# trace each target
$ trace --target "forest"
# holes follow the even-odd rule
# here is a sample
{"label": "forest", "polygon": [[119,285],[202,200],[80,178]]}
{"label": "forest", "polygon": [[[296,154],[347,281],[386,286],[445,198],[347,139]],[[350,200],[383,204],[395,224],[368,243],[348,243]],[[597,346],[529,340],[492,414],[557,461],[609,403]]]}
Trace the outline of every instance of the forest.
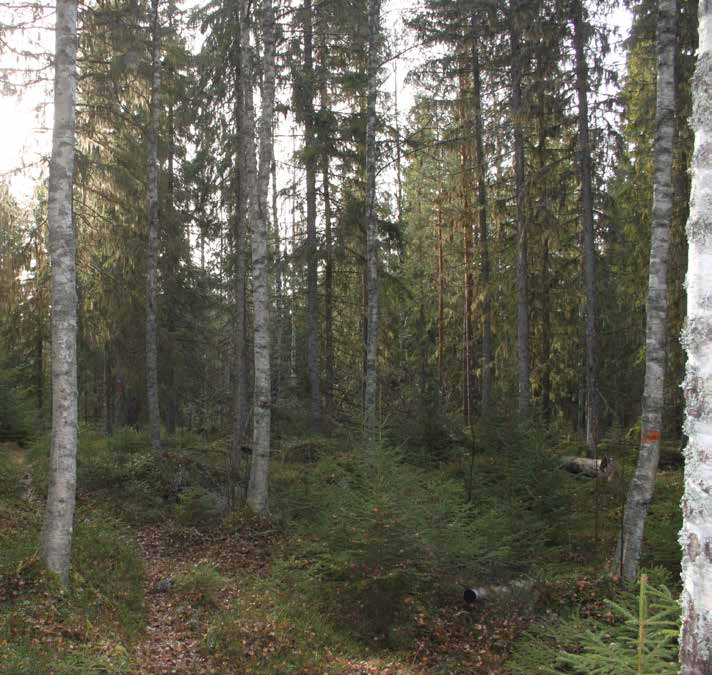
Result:
{"label": "forest", "polygon": [[705,675],[712,665],[712,4],[687,0],[4,0],[0,5],[0,137],[5,148],[0,166],[0,673],[166,673],[576,673]]}

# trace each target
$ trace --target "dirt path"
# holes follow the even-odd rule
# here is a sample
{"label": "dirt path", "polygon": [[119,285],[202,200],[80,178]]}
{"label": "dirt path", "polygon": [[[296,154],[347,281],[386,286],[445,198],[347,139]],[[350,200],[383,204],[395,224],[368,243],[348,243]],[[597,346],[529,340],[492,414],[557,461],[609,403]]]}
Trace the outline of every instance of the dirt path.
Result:
{"label": "dirt path", "polygon": [[179,609],[175,594],[169,588],[177,571],[175,559],[165,549],[160,528],[147,527],[140,530],[137,535],[137,542],[143,558],[145,570],[145,598],[147,613],[146,636],[136,649],[137,672],[163,675],[174,673],[207,673],[216,672],[211,666],[208,659],[199,653],[199,642],[184,615]]}

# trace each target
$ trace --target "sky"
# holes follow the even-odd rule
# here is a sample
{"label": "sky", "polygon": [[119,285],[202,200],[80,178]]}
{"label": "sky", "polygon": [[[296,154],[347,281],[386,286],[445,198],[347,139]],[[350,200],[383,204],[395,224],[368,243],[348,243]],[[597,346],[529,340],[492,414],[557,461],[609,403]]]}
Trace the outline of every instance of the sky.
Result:
{"label": "sky", "polygon": [[[51,143],[51,106],[46,103],[51,97],[51,82],[43,81],[28,87],[16,88],[17,94],[10,94],[0,87],[0,180],[8,180],[14,195],[22,200],[31,198],[35,182],[43,167],[42,159],[49,154]],[[36,71],[29,76],[33,79],[52,77],[51,71],[47,69],[37,72],[37,68],[47,63],[46,55],[54,49],[54,35],[51,29],[54,18],[52,10],[48,9],[35,25],[24,30],[2,35],[12,49],[35,54],[45,54],[38,59],[25,59],[7,50],[0,53],[0,72],[2,79],[19,85],[24,76],[16,70],[30,68]],[[13,25],[21,15],[10,2],[0,5],[0,25]],[[29,169],[20,173],[13,173],[25,164]]]}
{"label": "sky", "polygon": [[[52,105],[47,103],[51,97],[51,86],[47,81],[37,85],[23,88],[21,95],[7,95],[0,90],[0,179],[9,181],[13,193],[21,201],[30,200],[37,178],[46,174],[47,166],[43,159],[49,156],[51,145],[51,125]],[[6,37],[13,47],[34,53],[49,52],[53,50],[53,35],[51,30],[31,29]],[[401,17],[408,11],[410,3],[405,0],[386,0],[383,11],[383,26],[402,33]],[[413,88],[404,82],[411,60],[407,55],[397,64],[397,73],[401,118],[405,119],[409,105],[413,100]],[[619,27],[620,36],[626,36],[630,23],[630,14],[623,8],[619,6],[610,17],[611,24]],[[0,53],[0,72],[16,81],[18,77],[9,73],[21,63],[15,55],[7,53]],[[5,4],[0,7],[0,24],[10,24],[17,16],[11,5]],[[389,65],[387,70],[388,76],[383,85],[386,91],[393,92],[395,84],[393,66]],[[623,68],[623,57],[620,51],[610,57]],[[50,14],[40,24],[47,26],[54,20]],[[15,173],[22,165],[29,167],[23,171]],[[191,5],[198,4],[200,0],[194,0]]]}

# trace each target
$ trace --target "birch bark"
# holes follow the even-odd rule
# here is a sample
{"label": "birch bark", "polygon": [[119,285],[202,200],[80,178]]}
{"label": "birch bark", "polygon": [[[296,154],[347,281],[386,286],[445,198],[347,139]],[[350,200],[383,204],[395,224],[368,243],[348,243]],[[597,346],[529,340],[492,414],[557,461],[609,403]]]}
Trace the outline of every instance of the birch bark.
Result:
{"label": "birch bark", "polygon": [[77,22],[77,0],[58,0],[56,8],[55,76],[54,83],[54,121],[48,197],[49,238],[52,278],[51,298],[52,306],[52,434],[48,494],[41,538],[41,556],[48,569],[57,574],[64,584],[68,584],[72,540],[76,487],[76,461],[78,410],[77,367],[77,303],[74,232],[72,206],[75,141]]}
{"label": "birch bark", "polygon": [[[274,113],[275,81],[275,30],[273,0],[264,0],[261,7],[261,20],[263,51],[263,80],[259,129],[259,170],[255,171],[255,152],[250,152],[250,166],[248,170],[248,188],[250,195],[257,195],[250,202],[250,218],[252,225],[252,246],[254,321],[254,375],[255,381],[253,427],[253,453],[247,499],[248,506],[256,513],[266,513],[268,509],[268,479],[271,433],[270,316],[270,303],[268,261],[269,220],[268,215],[268,192],[272,155],[272,125]],[[247,58],[247,65],[243,60],[243,67],[246,72],[249,91],[245,94],[248,101],[248,109],[245,119],[248,127],[254,127],[254,112],[251,104],[253,75],[249,55],[249,31],[244,31],[248,34],[243,38],[243,58]],[[249,2],[245,2],[245,15],[248,10]]]}
{"label": "birch bark", "polygon": [[699,36],[698,59],[692,87],[694,106],[691,123],[695,134],[695,148],[692,164],[692,178],[690,210],[687,226],[689,253],[686,281],[688,317],[682,340],[687,352],[687,372],[683,387],[686,404],[685,431],[689,439],[685,451],[685,490],[682,502],[683,526],[679,539],[683,550],[682,569],[682,621],[680,643],[680,672],[686,675],[712,673],[712,502],[712,371],[712,5],[706,0],[701,0],[699,6]]}
{"label": "birch bark", "polygon": [[614,568],[627,583],[634,582],[637,576],[646,516],[653,493],[660,449],[666,352],[665,344],[667,308],[667,267],[673,204],[672,169],[675,98],[674,66],[675,44],[676,0],[659,0],[656,42],[657,62],[656,135],[654,149],[654,175],[651,247],[648,296],[646,307],[646,366],[643,399],[641,445],[636,470],[629,489],[623,519],[623,527],[614,561]]}

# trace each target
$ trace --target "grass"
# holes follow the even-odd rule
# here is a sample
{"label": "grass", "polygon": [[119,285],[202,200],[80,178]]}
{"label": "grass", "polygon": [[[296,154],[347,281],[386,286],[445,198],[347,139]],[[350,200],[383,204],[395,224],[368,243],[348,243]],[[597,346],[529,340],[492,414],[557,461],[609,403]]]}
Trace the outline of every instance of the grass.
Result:
{"label": "grass", "polygon": [[128,530],[108,514],[83,506],[77,511],[70,590],[64,590],[52,575],[44,571],[37,555],[42,514],[38,505],[23,501],[18,494],[17,485],[24,467],[0,455],[0,631],[0,673],[47,673],[132,672],[131,651],[145,624],[142,588],[143,576],[141,562]]}
{"label": "grass", "polygon": [[[81,430],[78,459],[79,495],[71,591],[65,593],[41,568],[36,554],[42,513],[23,499],[17,453],[0,445],[0,673],[130,672],[137,666],[131,657],[145,625],[144,573],[132,530],[147,524],[166,523],[165,534],[174,546],[181,531],[186,533],[179,549],[194,547],[196,564],[176,565],[172,594],[204,651],[227,672],[340,672],[358,667],[420,669],[432,672],[499,671],[514,647],[516,654],[510,670],[533,673],[550,656],[520,637],[528,625],[552,646],[577,651],[583,629],[603,614],[604,599],[614,594],[609,584],[595,582],[614,546],[625,480],[598,484],[558,471],[541,447],[529,466],[526,439],[493,436],[491,448],[478,448],[474,463],[474,507],[483,510],[490,502],[504,505],[493,520],[482,523],[483,532],[531,532],[529,539],[517,535],[512,541],[513,559],[523,558],[544,582],[536,600],[482,609],[464,607],[454,581],[460,569],[465,583],[486,584],[492,581],[487,565],[458,564],[438,582],[416,589],[398,565],[400,550],[412,545],[410,534],[423,528],[414,522],[414,503],[435,522],[443,500],[427,501],[425,488],[411,477],[422,474],[453,487],[452,501],[463,503],[469,471],[469,454],[457,448],[436,467],[390,469],[382,475],[383,500],[366,500],[360,488],[352,491],[371,541],[394,548],[394,570],[399,574],[398,607],[378,608],[388,594],[367,595],[368,578],[380,573],[378,589],[389,581],[380,563],[355,579],[347,560],[318,557],[317,524],[325,516],[324,494],[329,491],[344,511],[339,486],[354,483],[354,449],[344,442],[336,446],[304,436],[295,441],[283,439],[285,450],[274,452],[271,487],[274,521],[265,527],[282,530],[275,561],[241,567],[242,561],[272,545],[242,511],[224,518],[221,504],[226,441],[207,444],[189,432],[167,439],[160,457],[152,454],[146,436],[133,430],[119,430],[110,440],[89,429]],[[647,524],[643,563],[663,565],[674,574],[680,561],[676,538],[680,520],[681,471],[661,471]],[[36,492],[46,490],[47,439],[28,450]],[[227,566],[201,549],[201,541],[218,542],[231,534],[230,545],[248,549]],[[406,485],[394,507],[389,483],[400,477]],[[436,538],[424,547],[433,561],[445,546]],[[623,457],[623,479],[631,475],[634,452]],[[356,526],[342,511],[331,527]],[[575,605],[593,613],[567,619]],[[596,541],[593,511],[596,502],[601,510]],[[336,542],[331,553],[347,555],[351,549]],[[374,630],[374,611],[390,624]],[[507,574],[517,577],[523,573],[515,566]],[[571,447],[556,450],[571,455]]]}

